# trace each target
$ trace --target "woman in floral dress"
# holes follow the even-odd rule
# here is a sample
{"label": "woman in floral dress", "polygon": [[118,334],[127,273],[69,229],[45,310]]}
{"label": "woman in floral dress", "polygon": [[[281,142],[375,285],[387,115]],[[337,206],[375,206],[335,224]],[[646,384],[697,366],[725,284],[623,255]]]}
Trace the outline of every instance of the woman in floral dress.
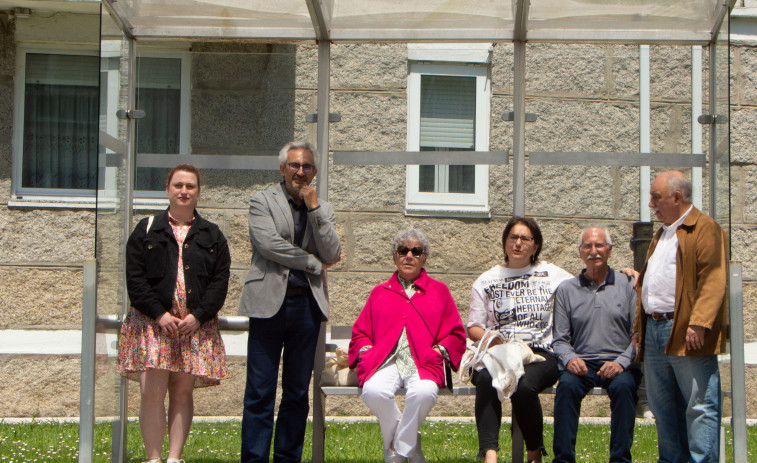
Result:
{"label": "woman in floral dress", "polygon": [[[122,375],[139,382],[141,392],[140,425],[148,463],[161,463],[162,445],[167,426],[169,435],[168,463],[178,463],[191,426],[193,414],[193,388],[216,385],[228,376],[224,345],[219,332],[217,313],[222,307],[226,297],[230,272],[230,256],[227,241],[218,226],[202,218],[195,209],[200,195],[200,174],[194,166],[185,164],[175,167],[168,175],[166,185],[169,207],[162,213],[140,221],[129,238],[126,249],[127,288],[131,304],[128,314],[122,326],[119,347],[119,370]],[[170,396],[167,413],[164,403],[166,392]]]}

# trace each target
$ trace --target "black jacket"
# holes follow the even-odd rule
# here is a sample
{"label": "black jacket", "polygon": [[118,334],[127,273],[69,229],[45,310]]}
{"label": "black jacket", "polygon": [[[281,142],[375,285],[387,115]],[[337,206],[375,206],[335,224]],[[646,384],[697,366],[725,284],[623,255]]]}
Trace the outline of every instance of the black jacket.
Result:
{"label": "black jacket", "polygon": [[[167,210],[155,216],[150,230],[146,233],[148,218],[141,219],[129,238],[126,248],[126,275],[128,295],[134,308],[154,319],[171,310],[177,279],[178,245],[169,222]],[[227,241],[218,226],[204,219],[195,210],[195,218],[183,244],[183,258],[187,303],[188,309],[201,324],[214,318],[223,305],[227,294],[231,260]]]}

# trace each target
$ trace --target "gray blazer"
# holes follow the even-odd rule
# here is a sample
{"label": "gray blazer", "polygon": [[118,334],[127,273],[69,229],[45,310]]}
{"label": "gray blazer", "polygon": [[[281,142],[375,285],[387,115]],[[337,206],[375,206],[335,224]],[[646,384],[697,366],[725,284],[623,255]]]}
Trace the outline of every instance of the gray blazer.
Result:
{"label": "gray blazer", "polygon": [[322,263],[336,262],[341,252],[341,245],[335,229],[335,217],[332,206],[324,201],[319,200],[320,207],[307,213],[307,220],[301,248],[292,244],[294,239],[294,223],[290,207],[281,184],[271,189],[255,194],[250,201],[249,218],[249,230],[253,251],[251,265],[244,282],[238,314],[244,316],[262,318],[269,318],[276,314],[284,301],[290,269],[301,270],[305,272],[314,296],[324,317],[328,318],[328,298],[324,284]]}

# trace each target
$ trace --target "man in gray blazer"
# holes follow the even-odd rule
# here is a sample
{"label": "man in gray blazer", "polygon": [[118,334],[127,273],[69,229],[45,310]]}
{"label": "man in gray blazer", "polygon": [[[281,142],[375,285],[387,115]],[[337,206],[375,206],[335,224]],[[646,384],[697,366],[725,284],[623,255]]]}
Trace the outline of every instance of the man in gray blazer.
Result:
{"label": "man in gray blazer", "polygon": [[320,323],[328,317],[328,301],[323,279],[325,270],[340,261],[341,247],[335,228],[335,215],[331,206],[317,197],[316,189],[310,184],[316,173],[316,152],[310,143],[293,143],[284,146],[279,154],[280,170],[284,180],[274,188],[255,194],[250,201],[249,218],[250,239],[253,246],[253,255],[242,293],[239,314],[250,317],[248,345],[247,375],[242,426],[241,462],[268,462],[273,431],[273,418],[278,372],[283,350],[282,381],[282,394],[276,426],[274,446],[274,462],[300,462],[309,407],[309,387]]}

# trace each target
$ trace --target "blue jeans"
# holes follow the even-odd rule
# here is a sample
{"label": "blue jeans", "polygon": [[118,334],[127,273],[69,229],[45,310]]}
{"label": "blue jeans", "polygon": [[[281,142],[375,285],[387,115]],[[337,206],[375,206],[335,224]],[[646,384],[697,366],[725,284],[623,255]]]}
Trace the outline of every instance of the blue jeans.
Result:
{"label": "blue jeans", "polygon": [[650,318],[647,321],[645,336],[644,368],[646,387],[650,409],[655,417],[658,436],[659,462],[670,463],[699,462],[710,462],[715,463],[719,461],[719,433],[721,417],[721,390],[717,355],[691,357],[665,355],[665,347],[671,333],[673,320],[656,321]]}
{"label": "blue jeans", "polygon": [[279,367],[283,352],[282,377],[282,396],[276,423],[274,446],[274,462],[300,462],[309,408],[309,388],[320,324],[321,314],[316,301],[308,294],[303,296],[287,297],[278,312],[272,318],[250,318],[248,344],[247,376],[242,424],[242,439],[241,462],[268,462],[273,431],[274,408]]}
{"label": "blue jeans", "polygon": [[610,399],[611,413],[610,462],[632,462],[630,449],[633,442],[638,387],[641,381],[641,371],[637,368],[630,368],[611,379],[601,378],[596,373],[605,361],[585,361],[589,373],[583,376],[578,376],[566,371],[561,372],[556,393],[554,414],[555,418],[553,448],[555,456],[553,463],[575,463],[575,446],[582,400],[593,387],[601,387],[606,389]]}

